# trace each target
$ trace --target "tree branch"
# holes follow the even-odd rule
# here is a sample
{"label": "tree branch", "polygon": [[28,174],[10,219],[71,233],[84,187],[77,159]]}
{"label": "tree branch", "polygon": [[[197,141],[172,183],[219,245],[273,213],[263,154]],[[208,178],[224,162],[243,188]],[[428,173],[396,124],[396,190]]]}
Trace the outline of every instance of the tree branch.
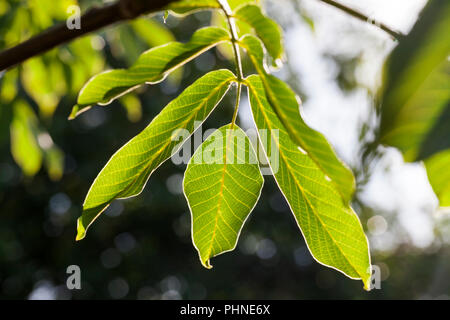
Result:
{"label": "tree branch", "polygon": [[170,3],[179,0],[118,0],[118,1],[100,8],[93,8],[87,11],[81,18],[81,29],[75,29],[71,30],[67,28],[66,23],[59,24],[48,29],[42,33],[14,47],[7,49],[0,53],[0,72],[19,64],[32,57],[42,54],[55,47],[99,29],[117,22],[133,19],[143,14],[157,11],[165,7]]}
{"label": "tree branch", "polygon": [[379,27],[379,28],[387,33],[397,40],[401,39],[404,35],[399,32],[393,30],[389,27],[384,24],[369,17],[357,11],[339,3],[333,0],[318,0],[339,9],[356,18],[364,22],[370,23],[375,26]]}

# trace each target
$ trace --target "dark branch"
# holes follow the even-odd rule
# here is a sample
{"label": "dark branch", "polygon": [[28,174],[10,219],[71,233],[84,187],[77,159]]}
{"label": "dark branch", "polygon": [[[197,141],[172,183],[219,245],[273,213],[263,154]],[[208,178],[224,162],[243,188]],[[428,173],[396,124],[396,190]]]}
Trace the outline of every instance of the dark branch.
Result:
{"label": "dark branch", "polygon": [[50,28],[38,35],[14,47],[8,49],[0,53],[0,72],[21,63],[30,58],[44,53],[49,50],[55,47],[94,31],[117,22],[126,20],[133,19],[143,14],[158,11],[176,0],[118,0],[117,2],[100,8],[93,8],[87,11],[81,18],[81,29],[68,29],[65,23]]}
{"label": "dark branch", "polygon": [[389,27],[384,24],[369,17],[357,11],[332,0],[319,0],[339,9],[356,18],[362,21],[370,23],[384,31],[390,35],[394,38],[398,40],[402,37],[403,37],[403,34],[393,30]]}

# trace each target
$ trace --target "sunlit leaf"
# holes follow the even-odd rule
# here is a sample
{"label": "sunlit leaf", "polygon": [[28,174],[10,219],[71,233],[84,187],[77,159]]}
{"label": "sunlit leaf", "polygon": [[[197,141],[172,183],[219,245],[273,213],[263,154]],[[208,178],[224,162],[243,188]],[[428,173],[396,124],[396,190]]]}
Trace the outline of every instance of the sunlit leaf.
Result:
{"label": "sunlit leaf", "polygon": [[33,176],[41,169],[43,155],[36,139],[37,129],[37,119],[32,109],[23,101],[19,101],[15,102],[13,108],[13,119],[10,127],[11,145],[11,151],[15,162],[19,165],[26,176]]}
{"label": "sunlit leaf", "polygon": [[441,127],[445,128],[436,139],[444,139],[435,150],[431,150],[428,136],[437,124],[450,102],[450,63],[448,59],[450,55],[450,37],[446,36],[450,29],[450,2],[446,0],[430,0],[422,13],[421,17],[408,35],[400,40],[399,44],[394,50],[387,63],[385,75],[385,81],[382,94],[381,123],[379,139],[381,143],[399,148],[402,152],[406,161],[413,161],[420,160],[450,146],[450,118],[446,117],[448,122]]}
{"label": "sunlit leaf", "polygon": [[[248,85],[251,107],[255,123],[258,129],[267,130],[267,136],[272,138],[263,146],[278,185],[286,199],[304,236],[309,249],[318,262],[341,271],[350,278],[362,280],[366,289],[370,288],[370,258],[367,241],[360,222],[355,212],[345,203],[332,182],[328,180],[323,172],[309,156],[300,150],[298,146],[292,141],[283,125],[267,100],[263,84],[259,76],[251,76],[245,81]],[[278,158],[273,156],[274,146],[279,154]]]}
{"label": "sunlit leaf", "polygon": [[450,207],[450,149],[437,153],[430,158],[425,160],[425,164],[427,171],[428,176],[430,183],[440,202],[440,206],[445,207]]}
{"label": "sunlit leaf", "polygon": [[212,27],[197,30],[188,43],[173,42],[159,47],[153,48],[141,55],[135,65],[128,69],[111,70],[93,77],[85,86],[80,93],[78,99],[78,104],[72,113],[72,115],[79,113],[86,107],[95,104],[108,104],[114,99],[145,83],[157,83],[163,80],[171,72],[219,43],[230,39],[229,33],[224,29]]}
{"label": "sunlit leaf", "polygon": [[255,31],[257,35],[262,41],[268,52],[276,62],[280,61],[283,57],[283,48],[281,28],[272,20],[263,14],[260,7],[252,4],[248,4],[239,8],[235,13],[235,17],[239,20],[249,24]]}
{"label": "sunlit leaf", "polygon": [[[126,198],[138,195],[142,190],[153,171],[177,151],[175,147],[180,147],[180,134],[184,131],[190,134],[204,121],[226,93],[231,84],[235,80],[235,76],[228,70],[221,70],[211,72],[199,79],[163,109],[159,115],[153,119],[149,126],[116,152],[101,171],[93,183],[87,195],[84,203],[82,216],[78,219],[78,231],[77,240],[84,238],[86,230],[99,214],[105,210],[114,199]],[[189,136],[181,136],[183,141]]]}
{"label": "sunlit leaf", "polygon": [[241,129],[235,125],[226,125],[211,134],[208,138],[197,150],[189,163],[184,177],[183,188],[190,207],[192,219],[192,238],[199,255],[202,264],[207,268],[211,268],[210,258],[231,250],[235,248],[241,231],[246,220],[256,204],[262,190],[263,182],[256,156],[249,139]]}
{"label": "sunlit leaf", "polygon": [[312,129],[305,123],[300,114],[300,100],[295,94],[289,86],[279,79],[266,73],[263,60],[264,55],[262,47],[258,39],[250,35],[243,37],[240,43],[247,51],[259,74],[263,83],[268,100],[293,142],[294,142],[304,150],[324,173],[327,177],[331,179],[335,187],[341,194],[345,201],[350,201],[355,189],[355,180],[352,172],[337,156],[332,147],[324,136],[320,133]]}

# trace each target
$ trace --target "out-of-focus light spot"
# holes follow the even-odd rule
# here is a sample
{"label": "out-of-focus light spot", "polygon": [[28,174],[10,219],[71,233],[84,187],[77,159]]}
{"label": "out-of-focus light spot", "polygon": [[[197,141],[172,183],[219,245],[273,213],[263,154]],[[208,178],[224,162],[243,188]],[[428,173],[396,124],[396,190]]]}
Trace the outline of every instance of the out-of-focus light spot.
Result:
{"label": "out-of-focus light spot", "polygon": [[175,291],[179,292],[181,289],[181,283],[179,279],[175,276],[169,276],[165,278],[164,278],[160,283],[161,290],[165,292],[166,291]]}
{"label": "out-of-focus light spot", "polygon": [[91,45],[94,50],[99,51],[103,50],[106,44],[104,39],[101,36],[95,35],[91,37]]}
{"label": "out-of-focus light spot", "polygon": [[124,209],[124,207],[123,203],[119,201],[115,201],[105,210],[105,214],[110,217],[115,217],[120,216]]}
{"label": "out-of-focus light spot", "polygon": [[313,260],[310,253],[309,252],[308,248],[305,246],[303,246],[298,248],[294,251],[294,255],[295,263],[300,267],[306,267],[312,264]]}
{"label": "out-of-focus light spot", "polygon": [[211,70],[216,64],[216,60],[214,55],[210,52],[206,52],[194,60],[197,68],[201,71],[206,72]]}
{"label": "out-of-focus light spot", "polygon": [[100,256],[100,260],[101,260],[103,266],[108,269],[114,268],[118,266],[121,263],[122,259],[120,254],[117,250],[113,248],[109,248],[102,252]]}
{"label": "out-of-focus light spot", "polygon": [[179,195],[183,193],[182,183],[183,179],[183,175],[178,173],[170,176],[166,181],[166,185],[169,191],[170,192],[175,195]]}
{"label": "out-of-focus light spot", "polygon": [[72,204],[70,199],[66,194],[62,193],[58,193],[50,198],[49,206],[52,213],[54,213],[58,215],[62,215],[66,213],[70,208]]}
{"label": "out-of-focus light spot", "polygon": [[265,260],[270,259],[276,255],[277,251],[277,250],[276,246],[272,240],[268,239],[264,239],[260,241],[259,240],[256,252],[257,256],[261,259]]}
{"label": "out-of-focus light spot", "polygon": [[48,133],[44,132],[45,133],[40,133],[37,138],[38,142],[38,143],[41,148],[46,150],[51,148],[54,144],[52,139],[50,135]]}
{"label": "out-of-focus light spot", "polygon": [[51,282],[44,280],[43,281],[39,281],[35,286],[31,293],[30,294],[29,293],[28,300],[55,300],[57,297],[57,293],[55,288],[52,284]]}
{"label": "out-of-focus light spot", "polygon": [[122,233],[116,236],[114,241],[117,248],[121,253],[125,253],[129,252],[135,248],[136,246],[136,241],[133,235],[129,233]]}
{"label": "out-of-focus light spot", "polygon": [[190,235],[191,229],[190,230],[191,226],[190,218],[191,220],[190,213],[186,212],[173,222],[173,228],[178,237],[182,238],[182,239],[186,238]]}
{"label": "out-of-focus light spot", "polygon": [[177,93],[179,86],[174,83],[170,81],[166,81],[162,83],[161,83],[160,87],[162,92],[166,95],[171,95]]}
{"label": "out-of-focus light spot", "polygon": [[79,118],[82,124],[85,128],[86,129],[93,129],[100,126],[105,123],[107,119],[107,115],[105,111],[102,107],[94,107],[80,115]]}
{"label": "out-of-focus light spot", "polygon": [[388,224],[384,217],[378,215],[372,217],[367,221],[367,225],[369,232],[373,235],[380,235],[384,234],[387,230],[388,226]]}
{"label": "out-of-focus light spot", "polygon": [[258,240],[255,236],[250,234],[241,241],[239,243],[239,247],[240,249],[244,254],[251,255],[256,253],[258,246]]}
{"label": "out-of-focus light spot", "polygon": [[108,286],[108,290],[110,295],[113,299],[121,299],[125,297],[128,293],[129,291],[129,286],[127,282],[122,278],[117,278],[109,282]]}
{"label": "out-of-focus light spot", "polygon": [[181,300],[182,298],[179,292],[175,290],[170,290],[168,291],[163,293],[161,297],[161,300]]}
{"label": "out-of-focus light spot", "polygon": [[380,269],[381,276],[380,280],[383,281],[387,280],[389,278],[390,274],[390,269],[386,263],[382,262],[377,262],[376,264]]}

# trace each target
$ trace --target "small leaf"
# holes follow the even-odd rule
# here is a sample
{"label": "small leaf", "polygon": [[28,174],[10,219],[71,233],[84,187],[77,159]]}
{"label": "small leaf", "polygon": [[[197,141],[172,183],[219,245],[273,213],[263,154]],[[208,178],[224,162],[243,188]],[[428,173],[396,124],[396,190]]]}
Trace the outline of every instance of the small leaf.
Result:
{"label": "small leaf", "polygon": [[196,31],[188,43],[171,42],[165,45],[153,48],[141,55],[135,65],[128,69],[120,69],[108,71],[93,77],[85,86],[81,91],[78,98],[77,112],[72,112],[72,115],[83,112],[86,107],[95,104],[106,104],[141,85],[145,83],[153,84],[163,81],[169,73],[221,42],[226,41],[230,39],[229,33],[224,29],[212,27],[208,27]]}
{"label": "small leaf", "polygon": [[259,199],[263,184],[263,178],[260,172],[257,158],[249,139],[239,127],[230,124],[222,127],[209,136],[207,140],[199,147],[190,161],[184,176],[183,188],[190,207],[192,218],[192,234],[193,242],[198,252],[202,264],[207,268],[211,268],[210,258],[231,250],[235,248],[241,231],[245,222]]}
{"label": "small leaf", "polygon": [[87,229],[91,224],[110,204],[113,200],[127,198],[139,195],[153,171],[174,154],[180,146],[179,135],[185,131],[186,135],[181,135],[183,142],[204,121],[223,97],[236,77],[229,70],[220,70],[211,72],[199,79],[163,109],[159,115],[153,119],[149,126],[115,153],[98,175],[91,187],[84,202],[82,215],[78,220],[78,231],[77,240],[83,239]]}
{"label": "small leaf", "polygon": [[437,139],[443,139],[442,143],[432,143],[438,147],[431,150],[428,136],[435,128],[450,105],[450,63],[448,59],[450,55],[450,37],[446,36],[450,29],[450,2],[446,0],[429,0],[418,21],[408,35],[402,38],[387,61],[385,73],[385,82],[381,91],[382,102],[379,141],[381,143],[399,148],[403,154],[406,161],[415,161],[424,159],[434,153],[450,147],[450,122],[448,116]]}
{"label": "small leaf", "polygon": [[193,13],[197,11],[203,10],[214,9],[219,9],[220,6],[217,0],[183,0],[181,1],[177,1],[170,4],[165,9],[169,10],[178,15],[185,15]]}
{"label": "small leaf", "polygon": [[[283,125],[267,100],[263,84],[259,76],[251,76],[245,81],[248,86],[251,107],[255,123],[258,129],[267,130],[268,142],[262,145],[278,185],[285,197],[305,238],[309,249],[316,260],[322,264],[337,269],[352,279],[361,279],[366,289],[370,289],[370,258],[367,240],[360,222],[356,214],[350,206],[344,202],[332,183],[326,179],[326,175],[322,171],[308,155],[303,153],[291,139]],[[278,157],[274,156],[274,149],[278,153]]]}
{"label": "small leaf", "polygon": [[284,50],[283,48],[281,28],[272,20],[263,14],[260,7],[252,4],[248,4],[241,7],[236,11],[235,16],[238,19],[250,25],[255,31],[257,35],[262,41],[268,52],[272,57],[276,63],[282,59]]}
{"label": "small leaf", "polygon": [[425,160],[425,164],[427,171],[428,177],[431,185],[439,200],[441,207],[450,207],[450,149],[434,154],[430,159]]}
{"label": "small leaf", "polygon": [[345,201],[350,201],[355,190],[355,180],[352,172],[337,156],[332,147],[324,136],[320,133],[310,128],[301,117],[299,100],[295,94],[289,86],[279,79],[269,74],[265,71],[263,60],[264,54],[260,41],[253,36],[249,35],[240,40],[240,45],[245,48],[257,70],[263,83],[268,100],[292,140],[305,151],[317,165],[332,181],[337,189],[341,194]]}

